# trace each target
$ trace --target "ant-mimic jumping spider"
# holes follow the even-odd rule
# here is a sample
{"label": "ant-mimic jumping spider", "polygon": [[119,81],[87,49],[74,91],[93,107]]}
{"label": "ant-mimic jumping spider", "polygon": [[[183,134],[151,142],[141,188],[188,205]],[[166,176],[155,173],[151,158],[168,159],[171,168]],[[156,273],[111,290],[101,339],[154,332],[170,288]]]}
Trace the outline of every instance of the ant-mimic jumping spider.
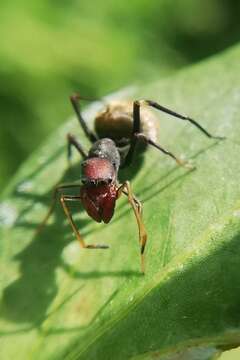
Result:
{"label": "ant-mimic jumping spider", "polygon": [[[81,164],[82,176],[82,185],[76,184],[59,185],[55,189],[52,203],[48,212],[39,227],[38,232],[43,228],[53,211],[59,194],[60,194],[60,201],[66,216],[82,248],[91,249],[105,249],[109,246],[101,244],[86,244],[79,232],[73,218],[70,210],[67,204],[71,202],[81,202],[89,216],[98,222],[108,223],[111,219],[114,213],[116,200],[123,194],[127,196],[135,215],[138,227],[141,259],[141,269],[144,274],[144,252],[147,239],[147,235],[142,218],[142,206],[140,202],[133,194],[129,181],[125,181],[122,185],[118,183],[118,173],[119,169],[129,166],[132,162],[135,149],[138,142],[142,142],[147,145],[151,145],[172,158],[180,165],[189,168],[189,164],[184,162],[175,156],[175,155],[156,143],[157,136],[156,119],[150,108],[151,107],[183,120],[190,122],[209,138],[221,140],[225,138],[212,135],[197,122],[189,117],[181,115],[151,100],[137,100],[133,102],[121,101],[112,103],[106,106],[95,118],[95,133],[89,128],[82,116],[79,103],[81,96],[75,93],[70,99],[80,124],[87,138],[91,141],[92,145],[88,153],[85,150],[79,141],[71,134],[67,134],[68,148],[68,159],[71,159],[72,146],[79,152],[83,159]],[[78,195],[68,195],[64,194],[64,190],[70,190],[74,188],[80,189]]]}

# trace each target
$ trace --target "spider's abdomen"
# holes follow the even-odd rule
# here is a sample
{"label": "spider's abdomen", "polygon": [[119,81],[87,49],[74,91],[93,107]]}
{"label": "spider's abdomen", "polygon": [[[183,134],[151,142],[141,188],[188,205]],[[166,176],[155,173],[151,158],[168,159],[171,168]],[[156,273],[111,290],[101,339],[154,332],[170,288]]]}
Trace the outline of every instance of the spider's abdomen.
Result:
{"label": "spider's abdomen", "polygon": [[[123,139],[128,139],[131,137],[133,124],[133,102],[122,101],[120,102],[113,102],[110,104],[96,116],[95,121],[95,128],[96,132],[100,138],[109,137],[117,142]],[[151,109],[142,107],[141,110],[141,126],[140,131],[142,132],[152,140],[155,141],[157,140],[157,135],[158,131],[156,118],[154,114]]]}

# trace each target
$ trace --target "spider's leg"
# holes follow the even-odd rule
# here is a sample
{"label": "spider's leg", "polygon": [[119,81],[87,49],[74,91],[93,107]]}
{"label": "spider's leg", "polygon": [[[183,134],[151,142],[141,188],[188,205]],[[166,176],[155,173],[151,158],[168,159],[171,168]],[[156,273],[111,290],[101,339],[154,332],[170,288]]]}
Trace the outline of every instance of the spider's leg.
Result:
{"label": "spider's leg", "polygon": [[97,136],[94,133],[88,126],[82,116],[81,112],[80,105],[79,101],[81,100],[81,96],[78,94],[73,94],[70,98],[70,100],[74,109],[80,124],[85,134],[89,140],[93,143],[97,140],[98,140]]}
{"label": "spider's leg", "polygon": [[122,193],[123,193],[128,196],[128,200],[134,212],[136,220],[138,225],[139,237],[140,248],[141,264],[141,268],[143,274],[145,271],[144,256],[144,252],[147,240],[147,235],[144,224],[142,218],[142,205],[139,200],[135,197],[133,193],[129,182],[127,181],[118,187],[118,198],[120,197]]}

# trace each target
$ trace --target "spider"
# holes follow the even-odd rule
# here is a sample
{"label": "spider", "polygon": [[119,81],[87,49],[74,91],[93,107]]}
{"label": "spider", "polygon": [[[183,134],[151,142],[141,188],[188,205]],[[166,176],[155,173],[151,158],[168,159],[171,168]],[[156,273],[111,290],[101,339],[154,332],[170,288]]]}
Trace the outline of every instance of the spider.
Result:
{"label": "spider", "polygon": [[[118,178],[118,173],[120,169],[128,166],[134,161],[134,153],[138,142],[145,144],[145,147],[151,145],[166,155],[172,158],[179,165],[189,168],[191,168],[187,162],[184,162],[169,151],[157,143],[157,131],[155,114],[150,109],[154,108],[177,118],[189,122],[197,128],[209,138],[220,140],[225,138],[212,135],[196,121],[190,117],[181,115],[151,100],[120,101],[111,103],[96,115],[95,120],[95,131],[92,131],[88,126],[81,113],[80,100],[85,100],[78,94],[73,94],[70,99],[80,125],[85,135],[92,144],[88,152],[84,148],[74,135],[68,133],[67,138],[68,159],[70,160],[72,155],[72,148],[76,149],[83,159],[81,163],[81,170],[82,174],[81,179],[82,185],[76,184],[63,184],[56,187],[53,194],[53,200],[48,212],[37,230],[39,232],[45,225],[53,211],[59,195],[61,204],[74,233],[82,248],[91,249],[107,249],[109,246],[102,244],[86,244],[81,235],[72,217],[71,211],[68,204],[72,202],[76,202],[81,203],[90,217],[97,222],[109,223],[113,216],[116,202],[122,194],[126,195],[135,215],[136,221],[138,226],[141,262],[141,270],[144,274],[144,252],[147,240],[147,233],[142,218],[142,206],[139,200],[135,196],[133,192],[129,180],[119,185]],[[79,189],[78,195],[66,195],[64,191],[73,189]]]}

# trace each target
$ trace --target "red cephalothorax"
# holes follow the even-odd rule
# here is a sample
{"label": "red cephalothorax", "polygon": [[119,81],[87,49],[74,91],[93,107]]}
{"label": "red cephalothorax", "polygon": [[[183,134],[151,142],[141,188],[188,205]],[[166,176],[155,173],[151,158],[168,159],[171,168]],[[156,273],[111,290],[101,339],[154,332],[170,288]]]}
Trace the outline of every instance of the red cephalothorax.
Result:
{"label": "red cephalothorax", "polygon": [[93,218],[95,221],[99,222],[103,221],[104,223],[108,223],[111,219],[113,215],[117,196],[117,188],[115,184],[106,184],[95,186],[84,185],[81,187],[81,191],[80,195],[82,200],[83,205],[87,212],[89,216]]}
{"label": "red cephalothorax", "polygon": [[110,183],[115,177],[115,171],[113,167],[113,166],[109,160],[102,158],[94,157],[88,159],[83,162],[82,163],[82,181],[91,182],[97,184],[102,181],[106,183]]}

